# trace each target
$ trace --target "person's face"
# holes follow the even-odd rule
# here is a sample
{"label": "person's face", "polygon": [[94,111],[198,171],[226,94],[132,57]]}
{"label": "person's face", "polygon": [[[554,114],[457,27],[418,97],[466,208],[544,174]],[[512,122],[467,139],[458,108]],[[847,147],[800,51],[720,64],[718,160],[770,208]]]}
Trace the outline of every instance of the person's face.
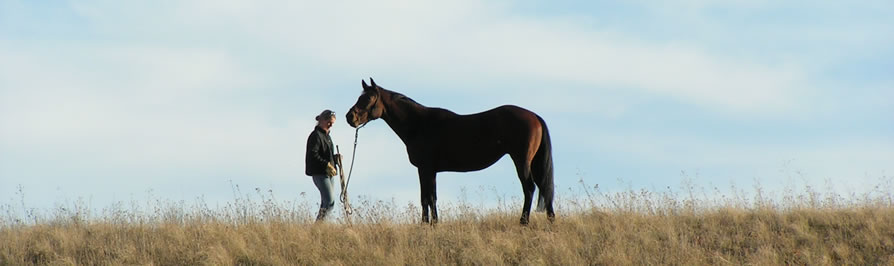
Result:
{"label": "person's face", "polygon": [[335,116],[330,116],[330,118],[328,119],[322,119],[319,123],[320,127],[328,131],[335,123],[336,120]]}

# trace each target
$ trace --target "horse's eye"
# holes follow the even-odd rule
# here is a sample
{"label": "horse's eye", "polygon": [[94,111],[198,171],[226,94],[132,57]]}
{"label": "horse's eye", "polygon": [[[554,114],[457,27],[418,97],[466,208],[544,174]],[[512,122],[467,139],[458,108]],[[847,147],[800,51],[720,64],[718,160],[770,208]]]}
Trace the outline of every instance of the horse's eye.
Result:
{"label": "horse's eye", "polygon": [[363,101],[362,104],[363,106],[367,106],[371,104],[372,102],[372,97],[365,97],[361,100]]}

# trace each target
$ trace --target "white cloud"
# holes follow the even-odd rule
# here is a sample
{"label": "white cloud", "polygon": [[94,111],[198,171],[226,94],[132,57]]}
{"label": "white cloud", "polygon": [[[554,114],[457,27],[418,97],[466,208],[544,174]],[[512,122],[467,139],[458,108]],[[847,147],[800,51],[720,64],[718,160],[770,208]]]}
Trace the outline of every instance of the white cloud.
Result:
{"label": "white cloud", "polygon": [[[61,152],[72,157],[92,152],[94,167],[157,167],[161,165],[180,165],[198,167],[224,166],[236,163],[262,170],[270,166],[271,159],[283,163],[293,155],[278,148],[294,139],[288,134],[296,128],[278,128],[265,123],[268,115],[236,101],[219,101],[240,96],[233,92],[264,86],[264,81],[254,76],[252,70],[241,68],[225,55],[213,51],[115,47],[99,47],[75,49],[70,52],[87,52],[94,63],[81,61],[79,56],[68,56],[63,53],[45,55],[25,49],[7,46],[0,50],[4,55],[13,54],[9,50],[30,52],[6,56],[8,64],[0,78],[5,82],[1,93],[4,105],[0,120],[3,131],[0,145],[18,151]],[[268,159],[257,158],[256,154],[267,154]]]}
{"label": "white cloud", "polygon": [[[263,47],[273,47],[297,59],[312,59],[308,63],[332,66],[352,72],[394,73],[398,75],[422,76],[432,80],[464,79],[481,80],[544,81],[587,85],[600,90],[624,90],[664,97],[718,111],[749,114],[763,114],[789,111],[802,107],[799,98],[806,86],[806,75],[797,64],[765,65],[716,54],[687,43],[653,43],[634,35],[615,34],[609,29],[593,29],[580,26],[571,19],[521,17],[506,13],[505,6],[466,1],[445,3],[436,1],[336,2],[251,2],[229,1],[211,4],[203,1],[181,2],[176,8],[158,10],[158,19],[146,18],[135,23],[144,26],[156,25],[176,31],[183,25],[182,33],[172,35],[206,34],[241,36],[224,38]],[[107,22],[120,17],[100,16],[96,21]],[[115,26],[114,32],[130,29],[127,24]],[[134,10],[125,9],[106,12],[128,14]]]}
{"label": "white cloud", "polygon": [[[562,21],[501,17],[500,11],[492,11],[497,14],[489,18],[471,18],[477,24],[455,23],[451,20],[403,23],[397,18],[387,18],[365,25],[366,34],[349,29],[325,33],[333,42],[307,49],[324,62],[342,62],[346,65],[382,69],[387,72],[398,72],[390,68],[411,69],[429,78],[448,71],[450,78],[483,80],[496,78],[504,80],[566,82],[588,85],[600,89],[632,90],[643,94],[658,95],[720,111],[751,113],[780,112],[791,108],[799,101],[796,97],[804,85],[804,74],[795,66],[768,66],[736,61],[678,44],[654,44],[638,40],[633,36],[619,36],[595,31]],[[292,43],[302,43],[304,38]],[[454,18],[462,16],[460,11]]]}

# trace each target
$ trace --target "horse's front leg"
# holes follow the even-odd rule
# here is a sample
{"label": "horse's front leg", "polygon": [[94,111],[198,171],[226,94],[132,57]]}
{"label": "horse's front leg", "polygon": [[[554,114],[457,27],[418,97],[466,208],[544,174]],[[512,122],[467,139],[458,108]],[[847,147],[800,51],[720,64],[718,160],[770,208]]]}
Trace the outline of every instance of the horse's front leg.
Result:
{"label": "horse's front leg", "polygon": [[436,173],[431,174],[430,191],[430,198],[429,200],[432,218],[432,224],[435,224],[439,222],[437,207],[436,201],[437,202],[436,179]]}
{"label": "horse's front leg", "polygon": [[[435,172],[419,169],[419,174],[421,193],[422,215],[422,223],[437,223],[438,219],[437,209],[435,203],[436,199],[435,192]],[[429,220],[429,209],[431,209],[432,215],[432,221]]]}
{"label": "horse's front leg", "polygon": [[422,210],[422,217],[421,219],[422,223],[430,223],[429,216],[429,211],[427,206],[426,203],[423,203]]}

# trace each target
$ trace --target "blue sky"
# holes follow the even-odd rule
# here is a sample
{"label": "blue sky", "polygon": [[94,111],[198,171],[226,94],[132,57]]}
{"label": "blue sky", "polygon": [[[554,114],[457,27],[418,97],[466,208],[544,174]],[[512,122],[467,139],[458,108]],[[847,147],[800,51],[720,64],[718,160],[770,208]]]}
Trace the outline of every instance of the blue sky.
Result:
{"label": "blue sky", "polygon": [[[314,125],[313,116],[328,107],[340,115],[332,137],[348,155],[354,135],[342,116],[359,96],[361,79],[372,77],[385,88],[403,93],[423,104],[471,114],[505,104],[521,105],[545,117],[553,138],[557,185],[562,192],[579,185],[579,179],[605,190],[677,187],[687,178],[701,187],[749,187],[756,181],[771,189],[790,184],[830,185],[845,192],[865,192],[889,177],[894,158],[894,5],[889,1],[823,2],[807,1],[721,1],[699,0],[657,1],[281,1],[197,0],[175,1],[0,1],[0,202],[19,202],[18,187],[23,187],[26,204],[44,209],[80,198],[95,207],[152,196],[172,200],[223,202],[234,199],[230,181],[244,190],[272,190],[279,200],[296,200],[303,191],[312,202],[318,193],[303,172],[304,140]],[[418,204],[418,180],[400,141],[381,120],[362,128],[351,194]],[[520,187],[508,157],[478,173],[442,173],[437,181],[441,201],[457,200],[463,191],[494,190],[509,197],[520,196]]]}

